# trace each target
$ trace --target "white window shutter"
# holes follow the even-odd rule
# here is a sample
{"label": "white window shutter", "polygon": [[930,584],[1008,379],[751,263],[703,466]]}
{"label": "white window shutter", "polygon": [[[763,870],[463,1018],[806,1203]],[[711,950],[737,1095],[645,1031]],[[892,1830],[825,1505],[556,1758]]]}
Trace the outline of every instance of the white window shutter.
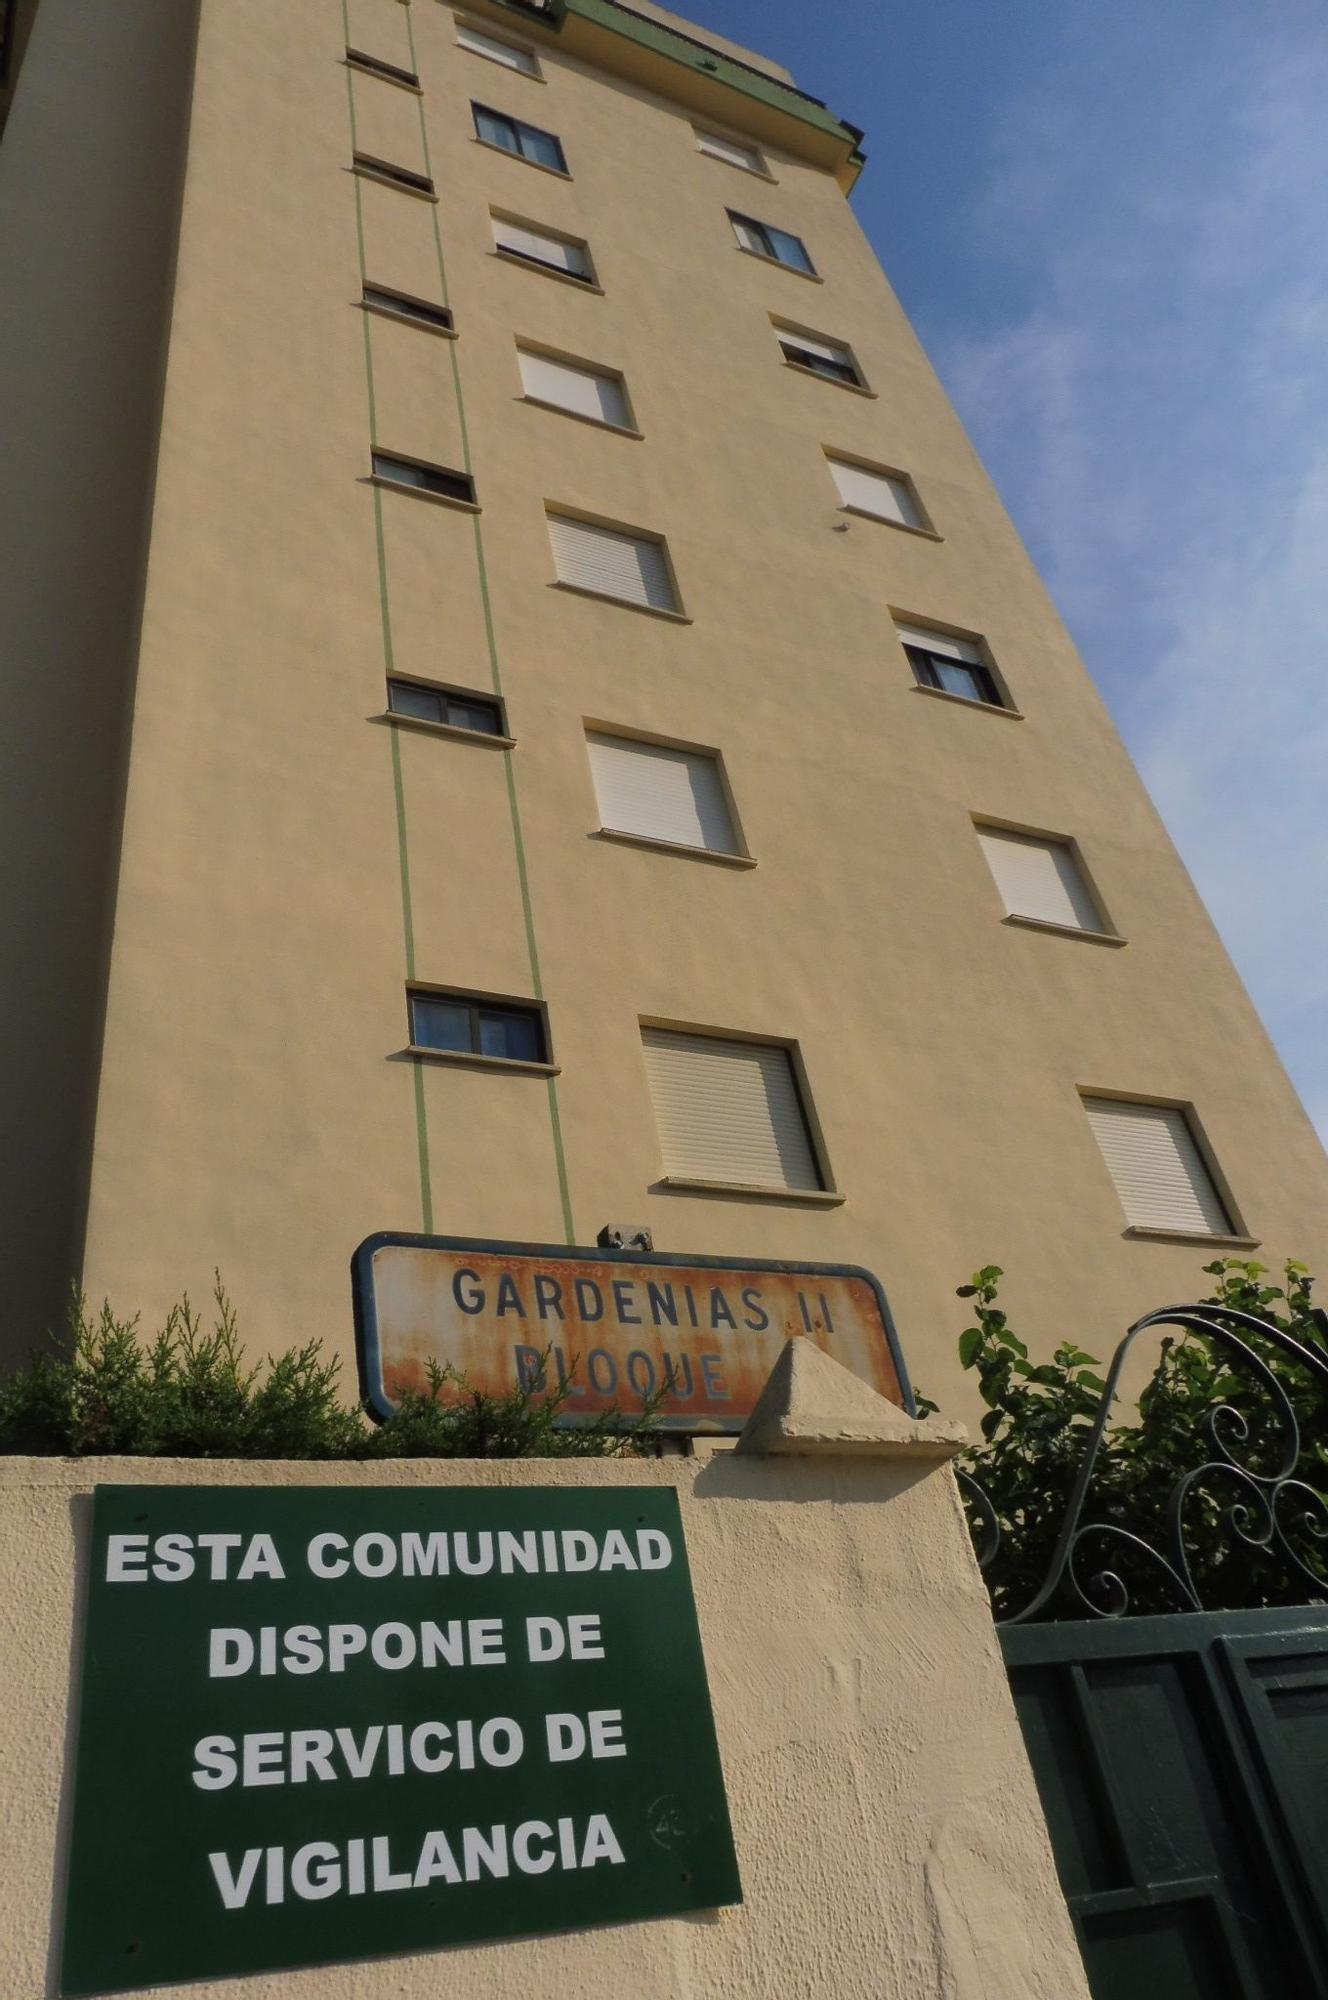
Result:
{"label": "white window shutter", "polygon": [[716,759],[708,755],[591,732],[587,739],[602,827],[721,853],[735,853],[735,839]]}
{"label": "white window shutter", "polygon": [[1180,1109],[1085,1096],[1085,1109],[1130,1225],[1169,1229],[1192,1234],[1231,1234],[1232,1225],[1206,1167],[1185,1114]]}
{"label": "white window shutter", "polygon": [[825,340],[819,339],[787,327],[777,326],[776,330],[781,340],[819,358],[849,367],[854,366],[852,356],[847,348]]}
{"label": "white window shutter", "polygon": [[884,519],[917,528],[923,524],[907,484],[902,479],[831,457],[829,465],[843,504]]}
{"label": "white window shutter", "polygon": [[698,131],[698,150],[749,171],[762,172],[762,163],[759,154],[753,149],[706,131]]}
{"label": "white window shutter", "polygon": [[531,51],[495,39],[464,23],[457,22],[456,39],[459,46],[522,73],[532,75],[538,74],[535,58]]}
{"label": "white window shutter", "polygon": [[666,1175],[772,1189],[817,1190],[821,1185],[787,1049],[665,1030],[643,1029],[643,1043]]}
{"label": "white window shutter", "polygon": [[629,419],[622,381],[616,376],[523,350],[518,355],[525,394],[591,419],[627,428]]}
{"label": "white window shutter", "polygon": [[988,828],[978,830],[979,843],[1010,914],[1095,932],[1103,929],[1102,919],[1067,843]]}
{"label": "white window shutter", "polygon": [[604,596],[657,609],[676,610],[677,606],[662,542],[551,513],[548,522],[558,580]]}
{"label": "white window shutter", "polygon": [[732,214],[730,218],[735,235],[740,245],[746,249],[754,251],[763,256],[769,255],[764,238],[760,232],[743,218]]}
{"label": "white window shutter", "polygon": [[499,218],[493,217],[493,234],[496,247],[512,251],[583,277],[590,275],[585,251],[580,245],[549,236]]}
{"label": "white window shutter", "polygon": [[984,664],[982,652],[974,643],[947,633],[897,624],[896,629],[901,644],[915,646],[947,658],[951,658],[971,664]]}

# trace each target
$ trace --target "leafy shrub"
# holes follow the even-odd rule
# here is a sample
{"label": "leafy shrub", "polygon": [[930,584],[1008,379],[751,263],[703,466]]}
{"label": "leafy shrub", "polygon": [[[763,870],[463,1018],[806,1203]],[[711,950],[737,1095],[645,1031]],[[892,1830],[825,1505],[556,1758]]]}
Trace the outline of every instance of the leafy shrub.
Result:
{"label": "leafy shrub", "polygon": [[[1000,1549],[986,1572],[997,1616],[1011,1616],[1029,1603],[1046,1577],[1105,1386],[1102,1362],[1070,1340],[1059,1344],[1048,1361],[1034,1361],[997,1302],[1002,1268],[992,1265],[976,1272],[957,1295],[973,1301],[974,1320],[958,1338],[962,1367],[975,1373],[986,1410],[981,1423],[982,1441],[957,1462],[987,1494],[1000,1530]],[[1270,1482],[1283,1471],[1288,1428],[1261,1374],[1221,1343],[1191,1333],[1163,1332],[1156,1364],[1134,1407],[1124,1406],[1104,1434],[1082,1520],[1111,1523],[1169,1555],[1168,1512],[1178,1481],[1188,1472],[1224,1459],[1223,1443],[1237,1463]],[[1183,1514],[1183,1542],[1195,1589],[1207,1608],[1306,1602],[1317,1590],[1276,1537],[1268,1548],[1252,1545],[1247,1531],[1264,1537],[1268,1525],[1254,1489],[1229,1470],[1217,1469],[1190,1487]],[[1300,1432],[1299,1488],[1279,1518],[1314,1577],[1328,1576],[1319,1547],[1328,1525],[1328,1435],[1323,1387],[1314,1371],[1244,1328],[1233,1329],[1285,1390]],[[1226,1257],[1202,1267],[1215,1284],[1202,1303],[1252,1314],[1270,1323],[1328,1362],[1328,1337],[1312,1302],[1313,1281],[1303,1263],[1287,1260],[1281,1285],[1267,1283],[1268,1266]],[[1107,1565],[1125,1576],[1134,1609],[1181,1609],[1157,1567],[1105,1538],[1084,1550],[1083,1576]],[[1085,1611],[1063,1595],[1044,1615],[1083,1616]]]}
{"label": "leafy shrub", "polygon": [[0,1381],[0,1452],[40,1455],[116,1455],[203,1458],[355,1460],[403,1457],[542,1457],[640,1455],[652,1446],[657,1397],[637,1418],[610,1411],[583,1427],[559,1429],[556,1420],[572,1386],[518,1388],[497,1398],[481,1392],[450,1368],[431,1367],[426,1389],[404,1393],[392,1418],[376,1425],[362,1405],[347,1405],[340,1397],[340,1360],[326,1357],[317,1338],[253,1366],[243,1362],[235,1310],[218,1280],[214,1328],[207,1332],[187,1297],[172,1309],[159,1333],[148,1343],[141,1338],[137,1319],[119,1320],[107,1303],[93,1319],[81,1295],[72,1299],[66,1338],[52,1351]]}

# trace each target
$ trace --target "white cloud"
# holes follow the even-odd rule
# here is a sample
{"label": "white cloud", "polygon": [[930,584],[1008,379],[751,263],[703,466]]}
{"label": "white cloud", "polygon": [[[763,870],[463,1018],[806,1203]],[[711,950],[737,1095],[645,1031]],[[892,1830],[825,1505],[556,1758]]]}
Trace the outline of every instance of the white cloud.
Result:
{"label": "white cloud", "polygon": [[1105,693],[1146,780],[1321,1131],[1328,1132],[1328,38],[1292,10],[1237,19],[1229,10],[1190,48],[1191,61],[1170,65],[1161,48],[1136,50],[1137,73],[1157,54],[1157,78],[1121,95],[1099,87],[1112,42],[1125,24],[1113,9],[1099,31],[1078,16],[1067,30],[1054,75],[999,109],[999,154],[974,206],[975,256],[1006,260],[1028,293],[1003,325],[951,342],[936,342],[943,374]]}

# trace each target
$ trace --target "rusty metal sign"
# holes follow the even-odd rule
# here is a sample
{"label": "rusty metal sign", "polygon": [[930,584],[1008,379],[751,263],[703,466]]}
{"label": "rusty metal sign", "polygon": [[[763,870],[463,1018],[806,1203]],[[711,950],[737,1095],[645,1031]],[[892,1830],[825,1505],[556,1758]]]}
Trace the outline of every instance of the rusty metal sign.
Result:
{"label": "rusty metal sign", "polygon": [[684,1433],[735,1433],[742,1428],[787,1338],[807,1337],[893,1402],[911,1408],[911,1393],[885,1295],[872,1274],[854,1267],[733,1260],[382,1233],[359,1246],[352,1268],[362,1390],[379,1416],[390,1415],[402,1393],[427,1387],[429,1362],[454,1368],[476,1389],[502,1396],[518,1385],[566,1385],[562,1420],[582,1423],[612,1408],[633,1415],[650,1398],[665,1390],[655,1419],[660,1428]]}

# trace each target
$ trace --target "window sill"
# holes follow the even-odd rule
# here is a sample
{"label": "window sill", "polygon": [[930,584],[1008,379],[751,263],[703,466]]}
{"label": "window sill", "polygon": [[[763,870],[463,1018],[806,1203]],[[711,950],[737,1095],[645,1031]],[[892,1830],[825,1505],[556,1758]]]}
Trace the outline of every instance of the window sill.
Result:
{"label": "window sill", "polygon": [[754,857],[725,851],[714,850],[617,829],[601,827],[587,837],[601,839],[739,869],[751,869],[758,865]]}
{"label": "window sill", "polygon": [[447,1065],[547,1077],[562,1074],[559,1066],[546,1062],[532,1062],[489,1056],[477,1053],[433,1049],[411,1044],[402,1053],[410,1059]]}
{"label": "window sill", "polygon": [[825,280],[815,271],[805,271],[794,265],[741,244],[735,244],[735,250],[764,263],[788,272],[802,279],[819,284],[824,284]]}
{"label": "window sill", "polygon": [[410,81],[403,77],[397,77],[363,63],[356,62],[351,57],[343,57],[343,66],[353,73],[375,79],[405,91],[418,97],[423,95],[422,88],[418,81]]}
{"label": "window sill", "polygon": [[875,400],[879,399],[878,392],[873,391],[864,384],[846,382],[835,376],[826,374],[783,357],[782,365],[802,375],[842,390]]}
{"label": "window sill", "polygon": [[596,281],[568,272],[496,246],[490,253],[500,261],[575,287],[582,292],[604,297],[604,288]]}
{"label": "window sill", "polygon": [[1131,1238],[1188,1244],[1206,1244],[1221,1248],[1258,1249],[1261,1240],[1244,1235],[1181,1230],[1131,1224],[1122,1234],[1127,1238]]}
{"label": "window sill", "polygon": [[361,482],[382,489],[403,494],[414,499],[472,514],[479,514],[482,510],[478,503],[459,499],[372,473]]}
{"label": "window sill", "polygon": [[893,519],[887,516],[882,516],[862,507],[851,505],[844,505],[839,509],[842,513],[869,520],[903,532],[940,543],[944,538],[931,528]]}
{"label": "window sill", "polygon": [[396,179],[388,173],[378,172],[368,165],[356,164],[348,170],[355,176],[386,187],[404,195],[437,205],[440,199],[436,192],[414,187]]}
{"label": "window sill", "polygon": [[1082,927],[1062,924],[1052,920],[1039,919],[1015,913],[1008,913],[1002,920],[1005,924],[1049,933],[1055,935],[1079,939],[1091,943],[1119,949],[1127,945],[1128,940],[1119,934],[1103,932]]}
{"label": "window sill", "polygon": [[486,149],[502,155],[521,164],[565,181],[569,181],[574,177],[565,169],[556,169],[536,160],[529,159],[525,155],[484,139],[476,135],[472,135],[472,142]]}
{"label": "window sill", "polygon": [[455,339],[459,337],[455,327],[445,327],[404,311],[399,311],[360,300],[356,302],[362,311],[398,323],[402,323],[429,334],[449,339]]}
{"label": "window sill", "polygon": [[744,1199],[757,1198],[772,1201],[827,1207],[843,1205],[847,1197],[835,1191],[783,1188],[670,1175],[664,1175],[654,1186],[664,1190],[736,1197]]}
{"label": "window sill", "polygon": [[915,682],[911,691],[942,701],[961,705],[968,709],[977,710],[1015,720],[1025,719],[1022,711],[1004,705],[953,693],[948,690],[935,688]]}
{"label": "window sill", "polygon": [[513,749],[517,741],[510,736],[475,730],[387,710],[369,719],[475,745],[500,749]]}
{"label": "window sill", "polygon": [[557,579],[549,587],[601,603],[610,604],[667,621],[690,626],[694,621],[683,612],[657,607],[618,597]]}
{"label": "window sill", "polygon": [[635,440],[644,440],[644,433],[637,429],[612,423],[607,420],[593,417],[540,397],[527,395],[514,399],[538,408],[545,409],[615,435]]}

